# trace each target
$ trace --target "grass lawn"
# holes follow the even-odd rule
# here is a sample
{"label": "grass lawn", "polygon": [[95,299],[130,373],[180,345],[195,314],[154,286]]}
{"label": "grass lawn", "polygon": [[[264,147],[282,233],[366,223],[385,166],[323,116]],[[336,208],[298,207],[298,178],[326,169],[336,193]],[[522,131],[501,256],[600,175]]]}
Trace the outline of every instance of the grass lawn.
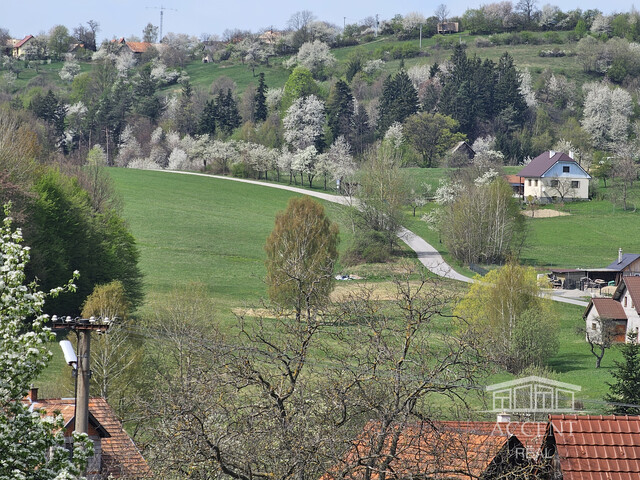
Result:
{"label": "grass lawn", "polygon": [[640,253],[640,212],[625,211],[606,200],[568,203],[558,209],[570,214],[566,216],[547,218],[533,218],[528,220],[529,230],[527,245],[522,255],[522,261],[532,265],[574,268],[578,267],[593,268],[606,266],[617,258],[618,248],[622,248],[625,253]]}
{"label": "grass lawn", "polygon": [[[149,301],[179,285],[184,286],[191,282],[203,283],[216,301],[223,316],[230,316],[231,309],[247,302],[256,302],[267,293],[263,281],[265,274],[263,245],[273,227],[276,213],[284,209],[288,200],[294,193],[270,188],[211,178],[147,171],[114,168],[109,170],[125,203],[124,215],[128,222],[141,250],[140,266],[145,276],[145,288]],[[350,242],[348,229],[341,228],[341,250]],[[337,219],[333,205],[325,204],[330,217]]]}

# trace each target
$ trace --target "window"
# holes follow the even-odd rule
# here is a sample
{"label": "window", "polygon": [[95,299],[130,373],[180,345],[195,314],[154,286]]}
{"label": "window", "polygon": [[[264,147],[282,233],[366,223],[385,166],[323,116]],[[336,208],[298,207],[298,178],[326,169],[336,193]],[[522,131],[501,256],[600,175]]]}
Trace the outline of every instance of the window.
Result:
{"label": "window", "polygon": [[557,179],[553,179],[555,180],[551,180],[550,185],[552,187],[558,187],[558,183],[559,183]]}
{"label": "window", "polygon": [[531,186],[532,184],[532,183],[531,179],[528,179],[528,186]]}
{"label": "window", "polygon": [[592,330],[595,330],[593,331],[597,330],[597,326],[596,322],[592,322]]}
{"label": "window", "polygon": [[538,180],[537,179],[534,181],[535,183],[536,188],[538,185]]}
{"label": "window", "polygon": [[571,188],[577,189],[578,187],[579,189],[579,181],[572,181],[571,184]]}
{"label": "window", "polygon": [[627,298],[625,295],[624,300],[624,307],[627,307]]}
{"label": "window", "polygon": [[569,173],[570,171],[570,166],[563,166],[563,173]]}

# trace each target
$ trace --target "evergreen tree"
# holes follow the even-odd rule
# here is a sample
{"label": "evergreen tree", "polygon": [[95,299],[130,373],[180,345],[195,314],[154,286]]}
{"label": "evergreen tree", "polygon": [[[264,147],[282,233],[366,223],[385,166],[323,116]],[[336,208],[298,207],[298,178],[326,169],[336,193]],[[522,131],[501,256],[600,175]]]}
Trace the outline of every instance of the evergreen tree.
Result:
{"label": "evergreen tree", "polygon": [[156,82],[151,76],[151,64],[146,64],[141,70],[134,86],[134,104],[136,112],[151,119],[154,123],[158,119],[163,109],[162,101],[156,94],[157,86]]}
{"label": "evergreen tree", "polygon": [[359,104],[354,115],[353,122],[352,147],[355,154],[362,154],[368,145],[374,141],[374,135],[373,128],[371,127],[368,115],[363,105]]}
{"label": "evergreen tree", "polygon": [[402,122],[411,115],[417,112],[418,108],[418,97],[415,89],[405,70],[401,70],[395,76],[386,79],[383,85],[383,92],[380,102],[378,124],[378,135],[383,136],[389,126],[395,122]]}
{"label": "evergreen tree", "polygon": [[186,80],[182,84],[181,96],[179,101],[179,105],[176,117],[176,128],[182,133],[192,135],[195,131],[195,127],[193,107],[193,90],[190,81]]}
{"label": "evergreen tree", "polygon": [[207,100],[206,102],[198,123],[198,134],[207,134],[213,137],[216,131],[217,109],[215,102],[212,100]]}
{"label": "evergreen tree", "polygon": [[525,99],[523,95],[520,91],[520,80],[518,72],[516,71],[513,59],[507,52],[501,56],[496,69],[496,77],[494,99],[494,111],[498,114],[507,108],[511,107],[515,113],[514,120],[519,126],[522,125],[527,107]]}
{"label": "evergreen tree", "polygon": [[231,134],[235,128],[239,127],[241,123],[241,117],[238,110],[236,102],[232,94],[231,89],[227,89],[226,95],[222,91],[218,93],[216,100],[216,107],[217,111],[216,120],[217,127],[219,131],[227,135]]}
{"label": "evergreen tree", "polygon": [[254,115],[256,122],[266,120],[268,112],[266,102],[266,91],[267,89],[264,78],[264,74],[265,73],[261,72],[258,77],[258,87],[257,87],[254,99],[255,110],[254,111]]}
{"label": "evergreen tree", "polygon": [[327,103],[328,124],[335,140],[342,135],[348,140],[352,137],[354,110],[354,98],[348,85],[343,80],[339,80],[334,86],[329,96]]}
{"label": "evergreen tree", "polygon": [[622,362],[615,361],[615,368],[611,373],[615,380],[614,384],[608,384],[610,388],[610,393],[605,396],[605,401],[615,403],[610,408],[611,413],[618,415],[640,415],[640,344],[637,344],[637,335],[630,335],[630,342],[625,344],[620,347],[623,358]]}

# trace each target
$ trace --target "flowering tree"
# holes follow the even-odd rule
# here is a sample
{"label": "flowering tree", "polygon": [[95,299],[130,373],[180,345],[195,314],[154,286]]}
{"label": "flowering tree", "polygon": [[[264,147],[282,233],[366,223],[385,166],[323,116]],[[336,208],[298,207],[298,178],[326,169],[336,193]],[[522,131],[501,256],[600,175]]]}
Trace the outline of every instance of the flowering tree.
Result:
{"label": "flowering tree", "polygon": [[314,95],[307,96],[296,99],[288,110],[283,120],[283,123],[285,131],[284,136],[287,143],[296,150],[302,150],[311,145],[317,144],[322,137],[325,118],[325,110],[324,103]]}
{"label": "flowering tree", "polygon": [[325,69],[333,66],[336,62],[335,56],[331,53],[328,45],[318,40],[302,44],[297,54],[288,60],[285,66],[290,68],[296,65],[302,66],[308,69],[315,78],[323,73]]}
{"label": "flowering tree", "polygon": [[588,83],[582,87],[586,95],[582,122],[582,126],[591,136],[593,144],[596,148],[613,148],[627,139],[629,132],[629,119],[633,110],[633,104],[631,96],[626,90],[619,88],[610,89],[608,85],[599,83]]}
{"label": "flowering tree", "polygon": [[0,254],[2,261],[0,272],[0,293],[2,297],[0,310],[0,479],[78,479],[86,464],[86,459],[92,452],[86,434],[75,438],[73,456],[70,460],[69,452],[64,446],[63,420],[61,415],[45,417],[38,412],[32,412],[29,405],[22,401],[26,395],[30,385],[44,369],[52,355],[46,345],[55,338],[50,329],[44,326],[48,317],[41,312],[47,296],[55,296],[64,290],[72,290],[76,287],[71,282],[64,288],[54,289],[48,294],[35,290],[35,285],[26,285],[25,266],[29,259],[29,248],[21,245],[22,239],[21,230],[12,230],[12,222],[5,207],[5,217],[0,233]]}

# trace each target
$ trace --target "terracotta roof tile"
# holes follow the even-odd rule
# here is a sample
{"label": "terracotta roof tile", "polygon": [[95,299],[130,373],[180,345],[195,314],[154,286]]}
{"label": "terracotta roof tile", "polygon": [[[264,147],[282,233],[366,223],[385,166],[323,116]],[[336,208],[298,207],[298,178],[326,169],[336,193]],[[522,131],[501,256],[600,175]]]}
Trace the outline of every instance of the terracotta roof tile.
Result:
{"label": "terracotta roof tile", "polygon": [[[102,469],[106,479],[110,474],[115,478],[139,479],[151,477],[151,470],[132,440],[123,429],[119,420],[104,398],[96,397],[89,400],[89,412],[106,431],[110,437],[102,439]],[[73,398],[64,398],[60,399],[39,399],[32,403],[35,408],[42,409],[48,412],[59,411],[63,416],[65,426],[73,426],[75,411]]]}
{"label": "terracotta roof tile", "polygon": [[34,38],[33,35],[27,35],[26,37],[17,43],[16,44],[14,47],[15,48],[19,48],[21,47],[27,42],[31,39]]}
{"label": "terracotta roof tile", "polygon": [[635,309],[640,312],[640,277],[634,276],[630,276],[622,278],[630,295]]}
{"label": "terracotta roof tile", "polygon": [[567,415],[557,416],[551,415],[550,419],[564,480],[637,480],[640,476],[640,416],[589,416]]}
{"label": "terracotta roof tile", "polygon": [[[498,424],[494,422],[443,422],[409,424],[403,427],[395,426],[388,428],[392,432],[396,429],[401,428],[397,444],[397,453],[384,472],[372,470],[370,479],[376,480],[384,473],[386,478],[399,479],[415,477],[458,479],[479,478],[489,467],[494,459],[515,445],[522,447],[519,436],[509,430],[520,430],[528,440],[535,451],[539,453],[546,424],[532,423],[526,426],[520,423]],[[320,480],[332,480],[336,478],[351,479],[358,479],[364,476],[365,467],[361,462],[371,458],[375,441],[380,435],[380,423],[371,422],[365,426],[362,434],[355,440],[352,449],[346,454],[341,463],[323,476]],[[382,454],[383,458],[390,447],[386,446]],[[385,439],[390,445],[391,439]],[[378,461],[375,466],[382,465]]]}
{"label": "terracotta roof tile", "polygon": [[622,306],[619,301],[614,300],[611,298],[593,298],[591,301],[597,312],[599,317],[604,318],[615,320],[626,320],[627,316]]}
{"label": "terracotta roof tile", "polygon": [[130,48],[133,53],[143,53],[147,51],[147,50],[151,45],[151,43],[145,42],[126,42],[126,45]]}

